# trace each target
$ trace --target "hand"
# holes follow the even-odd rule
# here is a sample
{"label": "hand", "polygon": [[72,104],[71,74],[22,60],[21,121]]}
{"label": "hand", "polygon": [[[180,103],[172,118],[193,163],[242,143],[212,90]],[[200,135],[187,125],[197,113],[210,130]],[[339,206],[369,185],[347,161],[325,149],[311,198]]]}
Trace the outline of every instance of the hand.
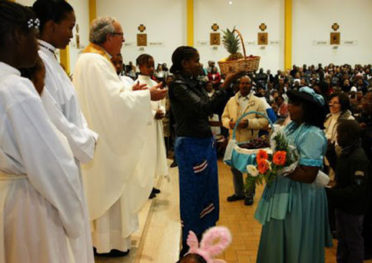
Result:
{"label": "hand", "polygon": [[360,122],[360,127],[363,129],[367,127],[367,124],[363,122],[361,124]]}
{"label": "hand", "polygon": [[156,112],[155,116],[153,117],[157,120],[160,120],[164,118],[165,114],[164,113],[161,109],[158,109]]}
{"label": "hand", "polygon": [[230,129],[233,129],[235,126],[235,122],[231,121],[230,120],[229,125]]}
{"label": "hand", "polygon": [[239,128],[241,129],[246,128],[248,127],[249,121],[247,120],[241,120],[243,121],[239,122],[238,127]]}
{"label": "hand", "polygon": [[148,89],[146,85],[147,84],[139,84],[139,82],[138,82],[132,86],[132,90],[135,91],[140,90],[144,90]]}
{"label": "hand", "polygon": [[240,71],[240,72],[233,73],[226,76],[225,80],[222,86],[222,88],[228,88],[230,85],[234,80],[239,78],[242,77],[242,76],[247,74],[248,73],[244,71]]}
{"label": "hand", "polygon": [[162,88],[162,83],[161,83],[157,85],[152,87],[149,89],[150,91],[151,100],[153,101],[157,101],[162,99],[166,96],[168,89]]}

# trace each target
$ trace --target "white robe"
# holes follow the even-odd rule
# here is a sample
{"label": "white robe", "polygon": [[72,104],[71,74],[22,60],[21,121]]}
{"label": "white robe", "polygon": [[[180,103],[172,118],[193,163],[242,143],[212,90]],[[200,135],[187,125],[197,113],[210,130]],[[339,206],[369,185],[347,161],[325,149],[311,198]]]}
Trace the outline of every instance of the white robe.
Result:
{"label": "white robe", "polygon": [[128,91],[132,91],[132,87],[135,83],[133,79],[127,76],[121,76],[120,74],[119,78],[123,81],[125,85],[125,89]]}
{"label": "white robe", "polygon": [[75,67],[74,78],[74,83],[82,110],[90,127],[100,134],[100,138],[93,161],[82,167],[83,180],[87,196],[90,218],[93,222],[93,243],[99,253],[105,253],[113,249],[128,250],[130,234],[138,228],[137,213],[132,207],[142,207],[151,191],[145,187],[149,184],[138,179],[133,176],[134,170],[139,161],[139,157],[143,147],[145,130],[152,120],[149,90],[130,92],[117,75],[111,62],[102,55],[94,53],[84,53],[79,57]]}
{"label": "white robe", "polygon": [[[151,101],[152,113],[153,118],[152,121],[151,126],[148,127],[146,137],[145,146],[141,156],[142,158],[136,170],[137,173],[142,175],[147,174],[153,175],[153,177],[160,176],[168,176],[168,170],[165,145],[164,139],[163,124],[162,120],[157,120],[154,118],[157,111],[159,108],[165,115],[165,100],[160,101]],[[139,82],[141,84],[145,84],[149,87],[152,87],[158,84],[148,76],[143,75],[139,75],[135,82]],[[141,165],[143,163],[147,163],[147,166]]]}
{"label": "white robe", "polygon": [[70,241],[85,235],[85,226],[88,222],[83,212],[86,205],[81,196],[81,185],[78,170],[66,140],[55,128],[49,120],[38,94],[30,81],[21,77],[18,70],[6,64],[0,62],[0,263],[38,262],[59,263],[77,263],[76,259],[72,258],[71,252]]}
{"label": "white robe", "polygon": [[57,128],[65,135],[68,140],[75,157],[80,162],[85,163],[90,161],[93,157],[96,143],[98,136],[97,134],[88,128],[86,121],[81,111],[76,95],[75,89],[71,81],[59,63],[54,54],[55,48],[45,41],[39,40],[40,46],[39,54],[43,61],[46,69],[45,88],[42,94],[42,101],[50,118]]}
{"label": "white robe", "polygon": [[[39,54],[44,63],[46,72],[45,81],[45,87],[41,97],[45,109],[50,119],[57,128],[67,139],[74,155],[77,166],[80,168],[80,162],[85,163],[89,161],[93,158],[96,143],[98,135],[88,128],[85,118],[81,112],[74,88],[70,79],[60,65],[54,54],[55,48],[45,41],[39,40],[40,47]],[[78,262],[85,263],[94,262],[92,247],[92,243],[90,231],[90,225],[85,225],[87,235],[71,242],[74,243],[73,252]],[[85,199],[83,187],[81,189],[81,197]],[[89,216],[87,209],[84,212],[88,221]]]}

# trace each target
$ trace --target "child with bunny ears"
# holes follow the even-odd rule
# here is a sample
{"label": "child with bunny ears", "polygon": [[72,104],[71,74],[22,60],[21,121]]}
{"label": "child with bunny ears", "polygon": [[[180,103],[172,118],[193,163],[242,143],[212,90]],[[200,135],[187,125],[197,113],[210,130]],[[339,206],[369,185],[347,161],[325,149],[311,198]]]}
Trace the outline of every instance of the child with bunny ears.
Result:
{"label": "child with bunny ears", "polygon": [[218,259],[214,259],[214,257],[222,253],[230,244],[232,239],[230,231],[225,227],[217,226],[219,227],[213,227],[209,229],[203,234],[202,239],[199,247],[199,242],[194,232],[190,231],[187,240],[187,244],[190,248],[188,253],[178,262],[181,263],[225,263],[225,261]]}

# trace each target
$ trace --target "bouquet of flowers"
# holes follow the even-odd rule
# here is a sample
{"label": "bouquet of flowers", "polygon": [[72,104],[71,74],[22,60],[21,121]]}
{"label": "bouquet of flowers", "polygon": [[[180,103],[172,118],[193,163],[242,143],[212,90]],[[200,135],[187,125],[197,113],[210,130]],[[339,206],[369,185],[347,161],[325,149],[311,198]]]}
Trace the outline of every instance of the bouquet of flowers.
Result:
{"label": "bouquet of flowers", "polygon": [[256,165],[248,165],[247,167],[248,175],[246,179],[245,185],[245,189],[247,192],[251,192],[256,184],[263,184],[264,182],[269,186],[276,176],[280,175],[284,176],[294,171],[298,163],[299,156],[297,151],[295,147],[289,144],[285,134],[282,129],[280,129],[272,134],[270,141],[270,144],[272,153],[262,149],[257,152],[256,157]]}

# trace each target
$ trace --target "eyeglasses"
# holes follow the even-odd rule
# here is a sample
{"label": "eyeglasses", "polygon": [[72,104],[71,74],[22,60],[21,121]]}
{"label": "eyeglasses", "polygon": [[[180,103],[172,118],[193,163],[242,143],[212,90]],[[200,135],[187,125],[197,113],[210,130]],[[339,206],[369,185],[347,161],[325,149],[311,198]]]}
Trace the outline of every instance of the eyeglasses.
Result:
{"label": "eyeglasses", "polygon": [[124,37],[123,36],[123,32],[114,32],[110,34],[115,35],[116,35]]}

